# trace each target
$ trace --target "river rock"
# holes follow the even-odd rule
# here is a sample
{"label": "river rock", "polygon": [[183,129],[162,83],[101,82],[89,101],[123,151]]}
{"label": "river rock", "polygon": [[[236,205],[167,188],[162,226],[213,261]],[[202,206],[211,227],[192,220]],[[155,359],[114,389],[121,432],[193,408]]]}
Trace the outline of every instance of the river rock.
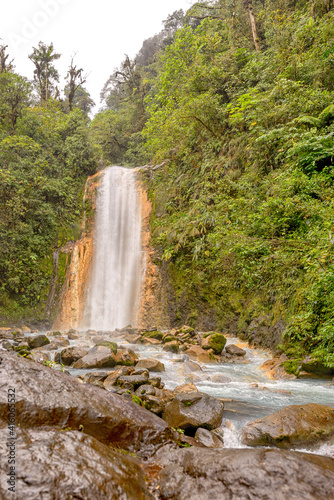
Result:
{"label": "river rock", "polygon": [[34,337],[28,337],[27,340],[30,348],[33,349],[44,346],[51,343],[47,336],[42,334],[43,335],[38,335]]}
{"label": "river rock", "polygon": [[232,382],[232,379],[229,377],[225,375],[221,374],[213,374],[211,377],[211,381],[215,383],[228,383]]}
{"label": "river rock", "polygon": [[219,359],[215,356],[211,350],[205,350],[200,347],[201,346],[193,345],[188,348],[185,352],[191,359],[204,363],[215,363],[219,361]]}
{"label": "river rock", "polygon": [[176,395],[172,402],[168,403],[164,410],[162,418],[168,422],[171,427],[184,429],[185,430],[196,429],[199,427],[204,427],[210,430],[220,426],[221,424],[223,412],[223,404],[216,399],[206,394],[198,392],[185,392]]}
{"label": "river rock", "polygon": [[155,389],[152,385],[148,384],[144,384],[140,386],[139,386],[135,393],[138,397],[148,396],[150,395],[155,396]]}
{"label": "river rock", "polygon": [[153,338],[141,337],[141,343],[145,344],[146,345],[159,345],[162,343],[157,339]]}
{"label": "river rock", "polygon": [[39,351],[39,349],[34,349],[33,351],[29,353],[28,358],[34,361],[42,364],[51,360],[51,357],[49,353],[44,353],[46,352]]}
{"label": "river rock", "polygon": [[233,356],[239,356],[243,357],[246,355],[246,351],[233,344],[230,344],[225,347],[225,351]]}
{"label": "river rock", "polygon": [[162,381],[161,383],[161,377],[150,377],[149,379],[149,383],[154,387],[159,389],[163,389],[165,385]]}
{"label": "river rock", "polygon": [[153,395],[146,395],[142,397],[143,402],[144,400],[145,408],[146,408],[153,413],[160,416],[161,415],[163,411],[165,406],[165,402],[159,398]]}
{"label": "river rock", "polygon": [[103,383],[104,381],[108,376],[108,372],[95,372],[91,373],[87,373],[85,377],[85,381],[88,383],[99,386],[99,387],[103,387]]}
{"label": "river rock", "polygon": [[64,429],[70,427],[75,430],[83,425],[85,433],[94,437],[103,443],[134,452],[147,453],[152,453],[156,447],[173,439],[173,432],[164,421],[138,405],[104,389],[88,384],[80,384],[73,377],[26,359],[18,357],[13,353],[3,351],[0,355],[1,360],[0,367],[0,418],[7,426],[8,408],[8,387],[14,387],[16,391],[16,425],[27,428],[33,428],[45,426],[58,427]]}
{"label": "river rock", "polygon": [[198,391],[197,387],[194,384],[190,383],[186,383],[188,384],[183,384],[179,386],[177,386],[174,390],[174,394],[180,394],[192,392],[198,392]]}
{"label": "river rock", "polygon": [[310,404],[288,406],[266,417],[250,422],[243,427],[242,432],[242,442],[249,446],[276,446],[280,448],[303,447],[318,444],[321,442],[334,438],[334,409],[324,405],[310,403]]}
{"label": "river rock", "polygon": [[81,358],[73,364],[73,368],[78,369],[96,368],[113,367],[116,365],[116,360],[110,348],[102,346],[96,346],[88,351],[88,354]]}
{"label": "river rock", "polygon": [[134,366],[136,363],[138,359],[138,357],[135,353],[135,352],[129,349],[124,349],[122,350],[120,349],[115,356],[115,359],[116,365]]}
{"label": "river rock", "polygon": [[219,449],[192,448],[169,451],[162,449],[157,453],[158,466],[164,467],[160,474],[159,486],[161,498],[172,500],[187,500],[191,499],[206,500],[218,499],[241,500],[251,499],[262,500],[299,500],[330,499],[334,498],[334,459],[327,457],[285,450],[259,449]]}
{"label": "river rock", "polygon": [[264,362],[260,367],[260,369],[264,370],[266,372],[266,376],[271,379],[297,379],[296,375],[287,373],[285,370],[284,366],[282,365],[282,361],[281,359],[273,358],[275,359],[270,359]]}
{"label": "river rock", "polygon": [[144,374],[134,375],[135,374],[130,375],[120,376],[117,381],[117,385],[121,387],[127,388],[126,384],[130,384],[136,389],[140,386],[148,383],[148,374],[146,373],[142,373]]}
{"label": "river rock", "polygon": [[51,349],[58,349],[64,347],[70,346],[70,344],[69,340],[64,337],[54,337],[56,338],[52,338],[50,345]]}
{"label": "river rock", "polygon": [[5,331],[0,332],[0,339],[13,340],[14,340],[13,334],[9,331],[5,330]]}
{"label": "river rock", "polygon": [[174,341],[166,342],[163,347],[163,349],[164,351],[174,353],[178,353],[179,351],[179,345],[177,341],[175,339]]}
{"label": "river rock", "polygon": [[151,372],[158,372],[165,371],[165,368],[163,363],[156,359],[152,358],[145,358],[143,359],[139,359],[136,364],[136,368],[145,368],[149,370]]}
{"label": "river rock", "polygon": [[202,444],[204,446],[208,448],[223,448],[223,444],[221,440],[211,432],[207,429],[202,428],[198,428],[196,431],[195,436],[195,440]]}
{"label": "river rock", "polygon": [[191,373],[195,371],[202,371],[202,369],[200,365],[192,361],[185,361],[182,367],[184,373]]}
{"label": "river rock", "polygon": [[68,332],[68,339],[71,340],[76,340],[80,338],[79,334],[70,332],[69,334]]}
{"label": "river rock", "polygon": [[[108,499],[113,500],[123,499],[128,500],[145,500],[151,497],[145,486],[144,476],[138,459],[131,456],[121,455],[95,439],[80,432],[74,431],[68,432],[37,430],[25,430],[17,429],[18,437],[15,448],[16,460],[19,465],[15,471],[17,496],[8,491],[7,477],[2,473],[0,481],[0,497],[6,499],[13,497],[28,500],[40,498],[44,500],[63,499],[102,500]],[[0,430],[0,444],[1,456],[7,456],[6,444],[8,437],[6,430]]]}
{"label": "river rock", "polygon": [[61,351],[60,356],[61,363],[62,363],[67,366],[68,366],[82,358],[88,354],[88,351],[80,347],[72,346],[74,347],[68,347]]}
{"label": "river rock", "polygon": [[117,381],[119,377],[129,375],[131,375],[135,368],[131,367],[121,366],[123,367],[120,367],[116,370],[108,374],[107,378],[103,381],[103,384],[104,388],[108,390],[113,387],[117,385]]}

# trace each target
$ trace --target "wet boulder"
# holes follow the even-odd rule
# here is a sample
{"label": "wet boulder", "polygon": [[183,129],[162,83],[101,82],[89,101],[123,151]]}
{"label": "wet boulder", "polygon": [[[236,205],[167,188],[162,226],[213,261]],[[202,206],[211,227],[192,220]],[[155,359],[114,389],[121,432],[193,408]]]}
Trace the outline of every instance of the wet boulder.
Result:
{"label": "wet boulder", "polygon": [[116,354],[118,349],[118,346],[116,342],[108,341],[104,340],[97,343],[96,344],[96,345],[101,346],[109,347],[113,353],[114,354]]}
{"label": "wet boulder", "polygon": [[68,366],[82,358],[88,354],[87,350],[80,347],[72,346],[74,347],[68,347],[62,350],[60,354],[60,362],[65,365]]}
{"label": "wet boulder", "polygon": [[136,364],[136,368],[145,368],[149,370],[151,372],[158,372],[165,371],[165,368],[163,363],[156,359],[152,358],[142,358],[144,359],[139,359]]}
{"label": "wet boulder", "polygon": [[266,500],[270,498],[280,500],[306,500],[334,498],[334,459],[321,456],[284,450],[260,449],[219,449],[191,448],[170,451],[162,450],[157,453],[157,464],[162,468],[159,482],[161,498],[175,500],[201,499],[199,500],[226,499],[237,500],[246,499]]}
{"label": "wet boulder", "polygon": [[117,383],[120,387],[125,387],[126,389],[126,384],[131,384],[134,388],[135,390],[140,386],[148,383],[148,376],[147,372],[142,374],[135,375],[133,374],[129,375],[121,376],[118,378]]}
{"label": "wet boulder", "polygon": [[144,396],[155,396],[156,390],[155,392],[155,388],[152,385],[148,384],[144,384],[140,386],[139,386],[135,392],[136,396],[140,397],[141,398]]}
{"label": "wet boulder", "polygon": [[199,391],[193,383],[187,383],[176,387],[174,390],[174,394],[190,393],[197,392]]}
{"label": "wet boulder", "polygon": [[164,401],[157,397],[153,395],[146,395],[142,397],[145,407],[146,408],[153,413],[160,416],[162,413],[164,409],[165,405]]}
{"label": "wet boulder", "polygon": [[161,381],[161,377],[150,377],[149,379],[149,383],[154,387],[159,389],[163,389],[163,388],[165,384],[162,382]]}
{"label": "wet boulder", "polygon": [[27,357],[32,360],[39,363],[45,363],[51,361],[51,357],[49,353],[46,353],[37,349],[35,349],[31,351]]}
{"label": "wet boulder", "polygon": [[312,446],[331,439],[334,440],[334,409],[324,405],[310,403],[303,405],[292,405],[284,408],[266,417],[252,421],[245,425],[242,430],[242,441],[245,445],[252,446],[276,446],[280,448],[286,448]]}
{"label": "wet boulder", "polygon": [[88,353],[73,364],[73,368],[79,369],[96,368],[114,367],[116,364],[116,360],[114,355],[109,347],[100,346],[96,346],[89,350]]}
{"label": "wet boulder", "polygon": [[8,402],[7,387],[14,387],[16,391],[16,425],[27,428],[34,428],[48,426],[64,429],[70,427],[75,430],[82,426],[85,433],[94,437],[103,443],[134,452],[147,453],[153,453],[156,447],[173,438],[173,432],[164,421],[143,408],[113,393],[89,384],[79,384],[74,377],[4,351],[0,355],[1,359],[0,370],[0,420],[6,423],[8,415]]}
{"label": "wet boulder", "polygon": [[197,363],[192,361],[185,361],[182,367],[183,372],[187,374],[187,373],[191,373],[195,371],[202,371],[202,370],[201,366]]}
{"label": "wet boulder", "polygon": [[115,359],[116,365],[133,366],[135,365],[138,359],[138,356],[132,350],[128,349],[120,349],[115,356]]}
{"label": "wet boulder", "polygon": [[175,339],[174,341],[166,342],[163,347],[163,350],[169,352],[174,353],[178,353],[179,351],[179,345],[177,341]]}
{"label": "wet boulder", "polygon": [[212,375],[211,376],[211,381],[215,383],[223,383],[223,384],[232,382],[232,379],[229,377],[225,375],[221,374],[214,374]]}
{"label": "wet boulder", "polygon": [[48,347],[53,350],[55,350],[64,347],[70,346],[70,344],[69,340],[64,337],[60,336],[61,337],[56,337],[52,338],[50,345]]}
{"label": "wet boulder", "polygon": [[236,345],[232,344],[230,344],[226,346],[225,351],[229,354],[233,356],[238,356],[243,357],[246,355],[246,351],[245,350],[240,348]]}
{"label": "wet boulder", "polygon": [[199,362],[206,363],[214,363],[219,362],[219,358],[214,355],[212,350],[205,350],[201,348],[202,347],[195,345],[191,345],[185,352],[191,359]]}
{"label": "wet boulder", "polygon": [[223,412],[223,404],[216,399],[206,394],[198,392],[184,392],[176,395],[172,402],[166,405],[162,417],[171,427],[184,429],[185,430],[195,430],[199,427],[203,427],[210,430],[219,427],[221,424]]}
{"label": "wet boulder", "polygon": [[207,429],[202,428],[198,428],[196,431],[194,438],[197,441],[204,446],[208,448],[223,448],[223,444],[221,440],[215,435],[210,431]]}
{"label": "wet boulder", "polygon": [[[23,430],[17,429],[18,437],[15,448],[16,460],[20,465],[15,470],[15,489],[21,499],[29,500],[40,498],[45,500],[60,499],[105,500],[103,499],[117,500],[121,498],[125,500],[145,500],[151,497],[146,488],[143,472],[138,459],[131,456],[123,455],[112,450],[92,437],[76,431],[62,432],[55,430]],[[8,476],[2,474],[0,481],[0,498],[9,498],[13,495],[8,490]],[[8,437],[6,430],[0,430],[0,450],[1,456],[7,456],[6,444]]]}
{"label": "wet boulder", "polygon": [[45,335],[41,334],[34,337],[28,337],[27,341],[30,348],[33,349],[44,346],[48,344],[50,344],[50,342],[49,338]]}
{"label": "wet boulder", "polygon": [[107,378],[103,381],[103,385],[105,389],[109,390],[113,387],[117,386],[117,382],[119,378],[119,377],[123,376],[130,375],[133,373],[134,369],[133,367],[127,367],[123,366],[118,368],[114,371],[108,374]]}

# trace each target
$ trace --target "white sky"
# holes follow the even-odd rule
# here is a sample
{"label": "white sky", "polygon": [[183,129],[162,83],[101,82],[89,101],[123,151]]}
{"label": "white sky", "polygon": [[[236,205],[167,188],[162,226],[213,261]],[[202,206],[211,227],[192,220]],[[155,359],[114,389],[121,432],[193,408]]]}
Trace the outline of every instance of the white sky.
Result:
{"label": "white sky", "polygon": [[[143,41],[162,30],[162,21],[176,10],[181,9],[187,11],[195,0],[74,0],[3,0],[2,13],[0,20],[0,37],[9,47],[10,58],[14,58],[16,72],[32,80],[34,67],[28,56],[32,51],[32,47],[37,47],[39,41],[49,44],[53,42],[55,51],[63,55],[55,64],[61,76],[65,76],[72,56],[76,53],[75,64],[84,69],[84,73],[90,73],[85,86],[97,105],[95,113],[100,106],[100,92],[104,84],[115,68],[119,66],[127,53],[132,59],[140,49]],[[61,79],[60,88],[64,88],[64,81]]]}

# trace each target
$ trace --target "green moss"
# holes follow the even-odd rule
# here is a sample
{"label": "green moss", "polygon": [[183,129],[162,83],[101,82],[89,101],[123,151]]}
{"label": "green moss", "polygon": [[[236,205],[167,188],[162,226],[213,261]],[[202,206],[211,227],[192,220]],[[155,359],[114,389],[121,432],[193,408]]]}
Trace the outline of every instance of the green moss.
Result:
{"label": "green moss", "polygon": [[134,402],[139,405],[142,406],[142,402],[140,398],[137,396],[136,395],[132,394],[132,398],[133,402]]}
{"label": "green moss", "polygon": [[112,350],[113,354],[116,354],[117,352],[118,347],[117,343],[108,341],[102,341],[95,345],[100,346],[108,347]]}
{"label": "green moss", "polygon": [[163,337],[164,334],[162,332],[158,331],[152,331],[148,332],[144,332],[143,334],[143,337],[156,339],[162,341]]}
{"label": "green moss", "polygon": [[177,341],[178,340],[176,336],[171,336],[173,335],[165,337],[164,336],[163,342],[165,343],[173,341]]}
{"label": "green moss", "polygon": [[219,333],[215,333],[209,337],[209,343],[215,354],[219,355],[223,350],[225,346],[226,342],[226,340],[225,336]]}

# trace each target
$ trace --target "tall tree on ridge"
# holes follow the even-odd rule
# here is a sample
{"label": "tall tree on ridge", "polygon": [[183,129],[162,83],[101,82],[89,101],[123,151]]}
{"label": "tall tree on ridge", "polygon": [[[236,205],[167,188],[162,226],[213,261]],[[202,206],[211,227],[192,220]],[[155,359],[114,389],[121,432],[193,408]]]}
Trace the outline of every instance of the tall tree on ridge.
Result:
{"label": "tall tree on ridge", "polygon": [[34,76],[34,80],[38,88],[41,101],[43,101],[47,104],[48,99],[52,94],[54,90],[54,82],[59,82],[59,74],[53,64],[53,61],[58,60],[61,55],[54,52],[53,42],[48,46],[39,41],[38,48],[33,47],[33,52],[28,57],[35,64]]}

